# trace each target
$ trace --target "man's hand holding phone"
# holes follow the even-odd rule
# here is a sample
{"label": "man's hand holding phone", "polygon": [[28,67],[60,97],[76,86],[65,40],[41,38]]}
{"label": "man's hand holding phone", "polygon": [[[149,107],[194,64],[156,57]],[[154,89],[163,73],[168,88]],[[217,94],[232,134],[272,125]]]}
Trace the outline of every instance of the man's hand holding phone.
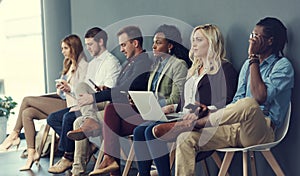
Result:
{"label": "man's hand holding phone", "polygon": [[96,91],[102,91],[103,89],[101,87],[97,86],[97,84],[90,79],[88,79],[89,81],[94,87]]}
{"label": "man's hand holding phone", "polygon": [[196,115],[198,119],[203,117],[207,115],[209,112],[209,110],[207,106],[203,104],[201,104],[198,102],[194,103],[196,104],[189,104],[186,106],[184,107],[191,110],[190,111],[190,112]]}
{"label": "man's hand holding phone", "polygon": [[128,99],[130,105],[135,106],[135,105],[131,97],[128,93],[127,91],[120,91],[120,93],[126,95]]}

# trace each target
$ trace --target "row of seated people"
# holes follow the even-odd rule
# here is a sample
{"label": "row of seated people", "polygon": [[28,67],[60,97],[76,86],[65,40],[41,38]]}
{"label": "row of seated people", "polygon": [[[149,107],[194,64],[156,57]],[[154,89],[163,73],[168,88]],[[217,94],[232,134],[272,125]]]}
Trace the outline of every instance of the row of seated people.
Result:
{"label": "row of seated people", "polygon": [[[255,26],[249,40],[248,59],[244,62],[239,78],[231,63],[225,57],[226,53],[222,34],[216,25],[207,24],[195,27],[191,35],[191,48],[189,52],[181,45],[182,39],[179,30],[173,25],[161,25],[154,34],[153,43],[153,54],[156,58],[154,63],[144,51],[142,34],[138,27],[132,26],[125,27],[119,31],[118,35],[121,53],[122,51],[128,60],[121,68],[117,60],[105,48],[107,36],[103,30],[98,31],[101,35],[93,35],[91,31],[100,28],[93,28],[86,33],[85,40],[88,50],[94,58],[88,65],[88,70],[83,69],[86,60],[81,52],[75,52],[79,47],[73,47],[68,43],[71,39],[62,41],[62,52],[65,57],[62,78],[56,85],[61,97],[65,96],[68,108],[62,109],[67,105],[60,99],[55,99],[56,106],[61,103],[64,107],[53,107],[52,111],[42,111],[29,103],[25,103],[30,97],[24,98],[22,105],[23,122],[19,122],[14,131],[1,145],[4,149],[9,148],[18,137],[19,129],[24,123],[27,144],[34,141],[31,133],[28,138],[24,117],[39,117],[47,118],[47,122],[60,136],[60,142],[59,149],[64,151],[64,157],[47,170],[52,173],[61,173],[72,167],[72,175],[79,175],[85,172],[87,162],[89,158],[89,141],[87,137],[102,136],[104,144],[104,158],[100,166],[89,175],[108,173],[115,175],[120,175],[120,145],[119,138],[133,134],[134,146],[140,175],[149,175],[153,159],[159,175],[170,175],[169,155],[168,142],[176,141],[175,175],[195,175],[195,159],[196,153],[210,151],[221,147],[238,146],[246,146],[274,141],[274,129],[282,123],[284,115],[279,111],[286,111],[290,99],[294,73],[291,64],[283,55],[283,49],[287,40],[286,28],[278,19],[268,17],[259,21]],[[146,121],[142,118],[133,101],[120,92],[130,90],[146,90],[154,92],[165,114],[180,110],[185,114],[182,121],[169,123]],[[28,145],[28,159],[26,164],[21,170],[29,170],[33,162],[40,158],[32,145]],[[30,99],[40,99],[41,102],[54,101],[52,97],[39,96]],[[89,85],[88,78],[97,80],[96,85]],[[197,104],[196,108],[184,108],[189,104]],[[190,58],[192,64],[189,68],[190,61],[186,58]],[[36,113],[28,115],[28,111]],[[97,78],[103,80],[98,82]],[[99,109],[103,111],[97,113]]]}

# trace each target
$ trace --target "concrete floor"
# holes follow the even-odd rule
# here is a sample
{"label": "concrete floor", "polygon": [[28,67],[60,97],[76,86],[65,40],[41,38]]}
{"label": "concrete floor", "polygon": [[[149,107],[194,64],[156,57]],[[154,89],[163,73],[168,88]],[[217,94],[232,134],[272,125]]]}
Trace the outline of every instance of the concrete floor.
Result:
{"label": "concrete floor", "polygon": [[[54,174],[48,173],[49,163],[49,156],[44,157],[40,159],[40,166],[38,167],[34,164],[32,167],[32,169],[28,171],[24,171],[20,172],[19,169],[20,168],[26,163],[26,159],[20,158],[20,156],[23,151],[26,147],[26,143],[24,139],[23,139],[18,150],[18,152],[14,147],[5,152],[0,153],[0,176],[54,176],[52,175],[59,176],[71,176],[71,174],[70,170],[66,171],[65,173],[59,174]],[[93,170],[95,162],[92,158],[88,165],[87,170],[85,175],[86,175]],[[130,176],[136,176],[137,174],[137,170],[133,168],[130,172]],[[55,156],[54,163],[58,161],[61,157],[59,156]]]}

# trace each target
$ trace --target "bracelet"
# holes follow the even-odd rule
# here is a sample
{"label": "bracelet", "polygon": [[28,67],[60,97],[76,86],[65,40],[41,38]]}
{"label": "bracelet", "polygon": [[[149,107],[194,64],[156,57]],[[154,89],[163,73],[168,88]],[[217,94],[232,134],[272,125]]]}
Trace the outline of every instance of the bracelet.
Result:
{"label": "bracelet", "polygon": [[259,59],[257,58],[252,58],[254,59],[250,59],[249,62],[249,66],[254,63],[260,64],[259,63]]}
{"label": "bracelet", "polygon": [[248,57],[249,59],[254,58],[258,58],[260,57],[256,54],[250,54]]}

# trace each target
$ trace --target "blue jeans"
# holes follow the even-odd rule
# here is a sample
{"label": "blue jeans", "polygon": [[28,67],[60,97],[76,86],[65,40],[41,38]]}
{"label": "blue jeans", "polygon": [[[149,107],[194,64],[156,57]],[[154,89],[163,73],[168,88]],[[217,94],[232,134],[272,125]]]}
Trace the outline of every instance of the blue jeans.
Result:
{"label": "blue jeans", "polygon": [[81,116],[81,115],[80,111],[73,112],[69,112],[70,108],[66,108],[52,113],[48,116],[47,121],[47,122],[54,130],[60,137],[59,148],[59,150],[66,152],[74,152],[75,147],[75,143],[74,140],[69,139],[67,136],[68,131],[74,130],[73,129],[73,123],[77,117]]}
{"label": "blue jeans", "polygon": [[164,122],[145,122],[135,128],[133,133],[134,137],[134,143],[133,143],[138,165],[139,174],[145,176],[150,176],[151,165],[153,159],[157,168],[158,174],[164,176],[170,176],[171,174],[169,159],[169,152],[167,144],[167,142],[162,141],[155,138],[152,133],[152,128],[158,124],[163,123]]}

